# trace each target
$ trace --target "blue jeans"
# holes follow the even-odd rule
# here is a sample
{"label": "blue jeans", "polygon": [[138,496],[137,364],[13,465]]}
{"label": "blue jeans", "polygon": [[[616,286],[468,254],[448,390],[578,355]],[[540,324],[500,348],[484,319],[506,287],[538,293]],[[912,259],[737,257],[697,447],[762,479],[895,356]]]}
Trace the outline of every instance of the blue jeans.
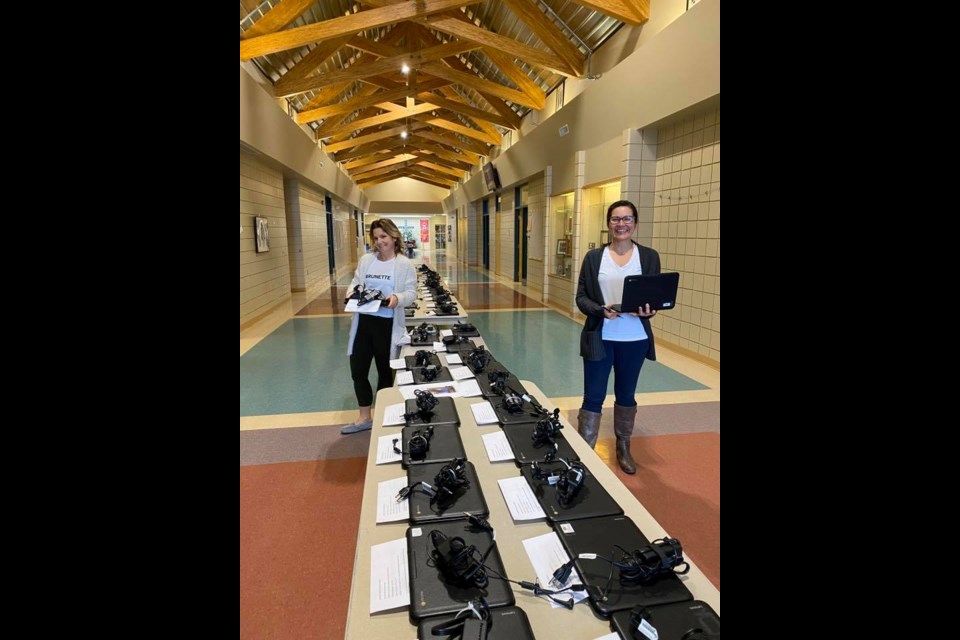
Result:
{"label": "blue jeans", "polygon": [[616,404],[626,407],[636,406],[635,394],[641,369],[649,349],[649,339],[627,342],[603,341],[606,357],[599,361],[584,360],[584,397],[581,409],[600,414],[606,394],[610,370],[614,370],[614,388]]}

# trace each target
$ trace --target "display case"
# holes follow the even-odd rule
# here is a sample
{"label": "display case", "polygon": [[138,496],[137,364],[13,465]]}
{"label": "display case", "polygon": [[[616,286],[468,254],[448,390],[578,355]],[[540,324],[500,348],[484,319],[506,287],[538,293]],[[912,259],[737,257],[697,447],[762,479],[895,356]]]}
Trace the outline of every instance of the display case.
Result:
{"label": "display case", "polygon": [[573,193],[559,195],[553,199],[554,203],[550,232],[550,247],[553,253],[553,259],[551,269],[551,274],[559,278],[572,279],[573,265],[573,232],[574,200]]}

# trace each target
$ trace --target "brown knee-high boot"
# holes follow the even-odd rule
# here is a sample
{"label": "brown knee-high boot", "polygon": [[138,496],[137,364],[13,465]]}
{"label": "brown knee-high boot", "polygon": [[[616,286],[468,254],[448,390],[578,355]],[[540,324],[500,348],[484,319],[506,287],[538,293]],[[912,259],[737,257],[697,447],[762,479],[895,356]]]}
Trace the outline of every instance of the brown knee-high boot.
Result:
{"label": "brown knee-high boot", "polygon": [[636,464],[630,453],[630,438],[633,432],[637,406],[625,407],[614,404],[614,428],[616,436],[616,454],[619,465],[627,474],[634,474],[636,470]]}
{"label": "brown knee-high boot", "polygon": [[581,409],[578,414],[578,432],[592,449],[594,448],[598,438],[600,424],[601,414],[588,411]]}

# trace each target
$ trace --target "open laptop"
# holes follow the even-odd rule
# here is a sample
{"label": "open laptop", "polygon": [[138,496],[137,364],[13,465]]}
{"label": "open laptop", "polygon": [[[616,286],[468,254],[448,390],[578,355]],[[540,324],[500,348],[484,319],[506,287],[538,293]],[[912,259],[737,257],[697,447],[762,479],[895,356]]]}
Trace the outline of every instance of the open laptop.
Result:
{"label": "open laptop", "polygon": [[649,304],[651,310],[667,310],[675,308],[680,272],[669,272],[655,275],[633,275],[625,277],[621,304],[608,305],[617,312],[634,313]]}
{"label": "open laptop", "polygon": [[632,552],[648,545],[649,541],[629,517],[620,515],[611,517],[599,517],[585,520],[565,521],[561,517],[556,520],[554,528],[569,556],[575,560],[575,566],[582,581],[587,586],[591,605],[601,616],[608,617],[616,611],[627,610],[639,605],[648,606],[690,601],[694,596],[674,573],[656,576],[650,583],[621,583],[618,570],[614,569],[607,597],[600,601],[599,592],[607,585],[610,574],[611,564],[603,560],[579,558],[579,554],[594,554],[608,558],[621,552],[615,545]]}

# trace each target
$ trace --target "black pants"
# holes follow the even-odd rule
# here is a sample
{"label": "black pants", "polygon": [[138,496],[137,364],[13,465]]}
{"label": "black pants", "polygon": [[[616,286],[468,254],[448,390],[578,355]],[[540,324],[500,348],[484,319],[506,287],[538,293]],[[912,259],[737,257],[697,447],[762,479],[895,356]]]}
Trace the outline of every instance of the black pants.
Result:
{"label": "black pants", "polygon": [[359,406],[364,407],[373,405],[373,393],[368,378],[371,360],[375,360],[378,374],[377,391],[393,386],[394,373],[390,366],[390,347],[393,324],[393,319],[360,314],[350,362],[351,374]]}

